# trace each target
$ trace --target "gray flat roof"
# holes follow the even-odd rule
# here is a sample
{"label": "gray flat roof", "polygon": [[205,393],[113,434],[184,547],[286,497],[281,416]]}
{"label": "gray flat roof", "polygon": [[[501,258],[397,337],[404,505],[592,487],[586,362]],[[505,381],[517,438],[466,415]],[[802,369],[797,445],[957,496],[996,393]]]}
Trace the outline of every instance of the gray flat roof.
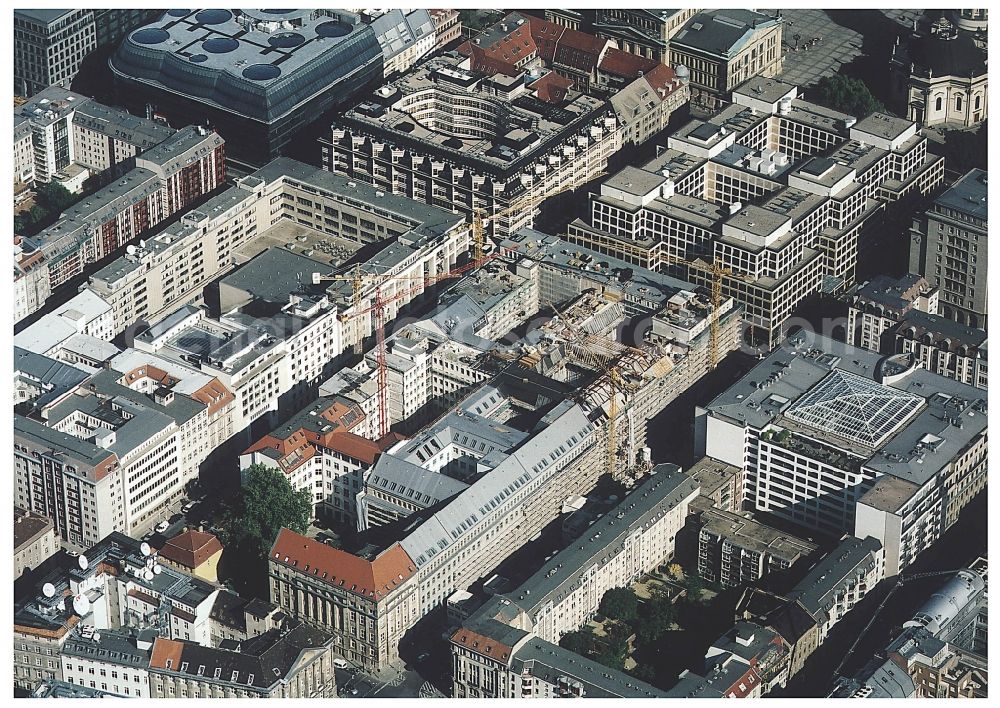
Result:
{"label": "gray flat roof", "polygon": [[326,274],[329,266],[324,263],[291,251],[285,248],[269,248],[221,279],[220,284],[246,292],[254,299],[283,304],[289,302],[289,296],[296,293],[303,294],[321,295],[326,288],[322,285],[312,285],[312,273]]}
{"label": "gray flat roof", "polygon": [[63,17],[78,10],[72,9],[52,9],[32,8],[14,9],[15,16],[21,18],[44,24],[50,24]]}
{"label": "gray flat roof", "polygon": [[884,113],[876,112],[860,120],[853,126],[854,130],[861,131],[891,140],[899,136],[913,126],[913,122],[907,119],[894,116]]}
{"label": "gray flat roof", "polygon": [[763,207],[751,204],[746,206],[737,213],[726,220],[726,225],[741,229],[760,237],[767,237],[789,220],[789,216]]}
{"label": "gray flat roof", "polygon": [[734,94],[738,93],[768,103],[774,103],[784,96],[797,86],[777,78],[767,78],[758,76],[749,79],[734,90]]}
{"label": "gray flat roof", "polygon": [[464,221],[464,216],[434,206],[380,190],[376,187],[335,174],[314,166],[285,157],[278,157],[252,174],[268,183],[281,179],[298,181],[319,189],[362,209],[377,210],[422,235],[427,237],[440,236]]}
{"label": "gray flat roof", "polygon": [[91,466],[95,466],[114,456],[113,452],[104,449],[66,433],[52,429],[38,422],[16,414],[14,420],[14,434],[29,441],[39,449],[60,451],[72,458]]}
{"label": "gray flat roof", "polygon": [[[924,404],[874,450],[807,425],[808,435],[865,459],[864,467],[920,484],[929,480],[987,427],[985,392],[980,389],[920,368],[914,368],[909,374],[887,386],[901,393],[923,399]],[[711,401],[706,408],[713,414],[759,430],[777,421],[797,401],[836,369],[874,381],[884,356],[818,335],[800,333],[790,338],[728,389]]]}
{"label": "gray flat roof", "polygon": [[666,178],[659,174],[652,173],[640,168],[627,166],[604,181],[603,185],[616,189],[635,196],[644,196],[653,191],[666,182]]}
{"label": "gray flat roof", "polygon": [[942,207],[955,210],[984,221],[987,219],[988,212],[987,195],[987,172],[978,168],[970,170],[936,199],[935,204]]}
{"label": "gray flat roof", "polygon": [[697,286],[689,282],[631,264],[611,256],[601,254],[585,247],[569,243],[555,236],[530,229],[523,229],[502,243],[503,248],[517,247],[517,253],[538,262],[544,268],[559,269],[568,273],[576,273],[582,278],[600,283],[623,292],[627,303],[651,311],[661,309],[668,299],[680,291],[695,291]]}
{"label": "gray flat roof", "polygon": [[801,557],[807,556],[819,548],[815,544],[769,526],[746,516],[714,508],[707,508],[701,511],[702,528],[720,538],[727,540],[735,546],[759,553],[769,555],[793,563]]}

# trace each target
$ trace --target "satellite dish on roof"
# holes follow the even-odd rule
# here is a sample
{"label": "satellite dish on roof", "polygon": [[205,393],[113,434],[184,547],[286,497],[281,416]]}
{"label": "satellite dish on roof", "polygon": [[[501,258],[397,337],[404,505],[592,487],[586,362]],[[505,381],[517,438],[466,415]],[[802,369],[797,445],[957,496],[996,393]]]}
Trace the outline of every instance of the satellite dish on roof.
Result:
{"label": "satellite dish on roof", "polygon": [[78,558],[78,563],[79,567],[83,570],[87,570],[89,566],[89,562],[85,555],[81,554]]}
{"label": "satellite dish on roof", "polygon": [[153,579],[154,575],[153,571],[149,569],[146,569],[143,574],[143,578],[148,581]]}
{"label": "satellite dish on roof", "polygon": [[149,556],[151,553],[151,547],[147,542],[143,542],[140,547],[140,550],[143,556]]}
{"label": "satellite dish on roof", "polygon": [[42,588],[43,595],[48,598],[54,597],[56,591],[54,585],[51,583],[45,583]]}
{"label": "satellite dish on roof", "polygon": [[90,609],[90,601],[84,594],[79,594],[74,597],[72,603],[74,613],[82,617],[89,613]]}
{"label": "satellite dish on roof", "polygon": [[152,569],[154,574],[158,575],[162,573],[162,567],[158,563],[154,565]]}

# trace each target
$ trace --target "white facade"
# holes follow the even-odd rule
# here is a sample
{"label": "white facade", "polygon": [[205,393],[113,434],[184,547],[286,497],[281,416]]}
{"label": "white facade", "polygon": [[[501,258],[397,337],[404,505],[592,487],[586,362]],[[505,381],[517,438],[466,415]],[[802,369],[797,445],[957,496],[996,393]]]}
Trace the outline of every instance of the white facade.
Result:
{"label": "white facade", "polygon": [[[91,688],[130,698],[149,698],[149,682],[148,663],[136,664],[111,657],[115,647],[101,646],[101,632],[88,631],[86,639],[73,638],[77,642],[92,642],[94,646],[92,654],[74,650],[71,654],[63,653],[60,657],[62,680],[73,685]],[[140,641],[140,646],[145,646],[147,651],[152,646]]]}

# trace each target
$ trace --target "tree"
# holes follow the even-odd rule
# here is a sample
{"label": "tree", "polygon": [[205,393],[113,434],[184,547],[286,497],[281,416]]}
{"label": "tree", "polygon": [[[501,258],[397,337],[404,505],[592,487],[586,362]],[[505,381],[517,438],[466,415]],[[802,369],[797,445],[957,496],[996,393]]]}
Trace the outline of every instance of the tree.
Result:
{"label": "tree", "polygon": [[704,588],[704,581],[697,573],[693,572],[685,576],[685,585],[687,592],[687,599],[690,601],[699,601],[700,599],[701,592]]}
{"label": "tree", "polygon": [[676,614],[676,609],[667,596],[660,594],[656,594],[646,604],[648,614],[637,625],[637,635],[640,642],[644,644],[648,644],[656,641],[666,632],[670,629],[675,620]]}
{"label": "tree", "polygon": [[47,211],[55,213],[60,213],[77,201],[77,197],[60,184],[53,182],[39,185],[36,189],[36,198],[37,202],[44,206]]}
{"label": "tree", "polygon": [[628,623],[637,617],[638,609],[638,601],[631,588],[612,588],[607,591],[602,598],[599,608],[600,612],[610,618],[620,620]]}
{"label": "tree", "polygon": [[874,112],[885,112],[885,106],[874,97],[866,84],[858,79],[849,77],[842,74],[835,74],[831,76],[825,76],[816,84],[814,98],[816,102],[839,111],[861,118],[865,117]]}
{"label": "tree", "polygon": [[283,526],[302,535],[308,530],[312,509],[310,490],[294,490],[282,472],[256,463],[243,471],[243,484],[231,506],[224,512],[221,524],[225,543],[244,547],[247,552],[262,558],[266,556]]}
{"label": "tree", "polygon": [[668,571],[674,579],[678,579],[682,576],[683,572],[682,566],[677,563],[671,563],[668,567]]}
{"label": "tree", "polygon": [[562,636],[559,641],[560,646],[573,652],[582,655],[587,655],[592,645],[593,637],[588,625],[584,629],[567,633]]}

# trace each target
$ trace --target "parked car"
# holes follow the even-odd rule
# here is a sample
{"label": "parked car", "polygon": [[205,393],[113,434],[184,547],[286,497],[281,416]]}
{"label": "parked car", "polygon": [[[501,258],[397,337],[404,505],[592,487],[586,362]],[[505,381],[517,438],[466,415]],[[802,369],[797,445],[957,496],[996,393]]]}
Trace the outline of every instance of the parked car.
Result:
{"label": "parked car", "polygon": [[163,533],[169,528],[170,524],[168,521],[165,520],[158,523],[154,530],[158,533]]}
{"label": "parked car", "polygon": [[71,550],[67,550],[66,553],[71,557],[75,557],[79,556],[79,553],[75,551]]}
{"label": "parked car", "polygon": [[194,501],[189,501],[183,505],[182,504],[181,511],[182,513],[186,514],[195,506],[196,502]]}
{"label": "parked car", "polygon": [[341,658],[335,658],[333,661],[334,667],[342,669],[346,669],[351,665],[345,659]]}

